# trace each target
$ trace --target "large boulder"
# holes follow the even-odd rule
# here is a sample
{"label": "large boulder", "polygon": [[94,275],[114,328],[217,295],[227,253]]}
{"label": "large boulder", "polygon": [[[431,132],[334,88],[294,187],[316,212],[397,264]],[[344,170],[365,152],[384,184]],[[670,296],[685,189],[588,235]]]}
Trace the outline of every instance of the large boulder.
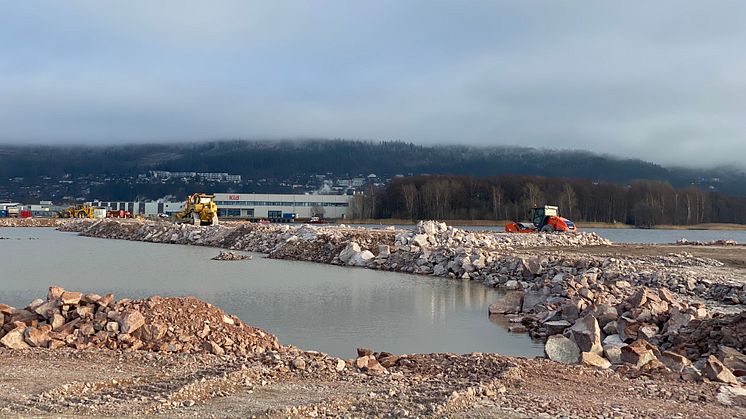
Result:
{"label": "large boulder", "polygon": [[653,345],[644,340],[641,339],[621,348],[621,359],[623,362],[631,364],[637,367],[641,367],[644,365],[657,359]]}
{"label": "large boulder", "polygon": [[626,345],[619,337],[618,335],[614,334],[606,337],[603,341],[603,349],[604,357],[609,360],[613,364],[622,364],[623,362],[621,358],[621,348]]}
{"label": "large boulder", "polygon": [[118,321],[119,325],[119,329],[121,333],[126,334],[130,334],[145,325],[145,319],[143,315],[139,311],[135,310],[128,310],[122,314]]}
{"label": "large boulder", "polygon": [[681,372],[687,367],[692,365],[690,360],[684,356],[674,352],[669,351],[665,351],[661,354],[660,361],[670,369],[675,372]]}
{"label": "large boulder", "polygon": [[704,374],[711,380],[731,384],[739,384],[738,380],[730,369],[729,369],[718,360],[714,355],[710,355],[707,359],[704,369]]}
{"label": "large boulder", "polygon": [[4,335],[0,341],[0,345],[10,349],[25,349],[30,347],[26,342],[24,338],[24,328],[22,327],[10,331]]}
{"label": "large boulder", "polygon": [[603,355],[603,348],[601,344],[601,331],[598,323],[596,319],[593,315],[588,315],[579,319],[571,328],[572,337],[582,352],[591,352],[599,355]]}
{"label": "large boulder", "polygon": [[620,338],[624,341],[628,341],[632,340],[637,339],[639,330],[641,324],[634,320],[623,316],[616,321],[617,325],[617,332]]}
{"label": "large boulder", "polygon": [[601,304],[593,310],[594,317],[596,317],[600,327],[603,328],[609,323],[616,320],[619,316],[618,315],[617,309],[607,304]]}
{"label": "large boulder", "polygon": [[746,355],[735,349],[724,345],[720,345],[718,351],[717,355],[720,361],[728,368],[740,374],[738,375],[746,375]]}
{"label": "large boulder", "polygon": [[341,251],[338,257],[340,261],[346,264],[351,260],[353,256],[360,253],[361,249],[358,243],[354,242],[349,242],[345,248]]}
{"label": "large boulder", "polygon": [[528,292],[523,296],[522,312],[526,313],[533,309],[536,306],[543,303],[547,300],[547,295],[541,292]]}
{"label": "large boulder", "polygon": [[524,295],[524,291],[511,291],[507,293],[497,301],[489,306],[489,314],[511,314],[520,313],[521,311]]}
{"label": "large boulder", "polygon": [[677,333],[683,327],[687,326],[691,321],[695,319],[695,316],[688,311],[682,310],[678,307],[674,306],[672,310],[670,310],[670,316],[668,320],[665,325],[665,331],[668,333]]}
{"label": "large boulder", "polygon": [[578,363],[580,356],[580,351],[575,342],[561,335],[552,335],[547,340],[545,347],[545,352],[548,358],[553,361],[566,364],[573,364]]}

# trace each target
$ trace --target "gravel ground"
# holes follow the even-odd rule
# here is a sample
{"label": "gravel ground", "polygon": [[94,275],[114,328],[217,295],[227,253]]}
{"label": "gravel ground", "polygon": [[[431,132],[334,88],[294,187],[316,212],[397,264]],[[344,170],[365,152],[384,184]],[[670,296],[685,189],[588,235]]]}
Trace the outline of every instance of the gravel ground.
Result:
{"label": "gravel ground", "polygon": [[[4,376],[0,383],[0,414],[5,417],[151,416],[166,417],[291,417],[338,416],[361,417],[664,417],[746,417],[746,396],[730,401],[730,407],[717,400],[721,386],[710,383],[695,384],[659,377],[627,378],[611,371],[603,371],[581,366],[568,366],[541,359],[510,358],[492,354],[453,355],[449,354],[410,355],[406,366],[395,366],[383,375],[370,375],[359,372],[348,363],[343,371],[326,368],[326,361],[336,361],[318,353],[287,349],[272,359],[266,355],[246,358],[225,356],[91,350],[85,351],[32,349],[15,351],[0,349],[0,367]],[[299,357],[309,360],[304,371],[292,367],[292,361]]]}

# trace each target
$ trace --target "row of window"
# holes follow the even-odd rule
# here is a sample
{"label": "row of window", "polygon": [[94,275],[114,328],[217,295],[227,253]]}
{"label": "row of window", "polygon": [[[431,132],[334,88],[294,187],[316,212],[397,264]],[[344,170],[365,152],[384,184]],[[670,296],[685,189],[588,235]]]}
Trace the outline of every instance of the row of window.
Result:
{"label": "row of window", "polygon": [[350,203],[344,202],[282,202],[260,201],[216,201],[216,205],[221,206],[268,206],[303,207],[311,207],[315,206],[328,207],[348,207]]}

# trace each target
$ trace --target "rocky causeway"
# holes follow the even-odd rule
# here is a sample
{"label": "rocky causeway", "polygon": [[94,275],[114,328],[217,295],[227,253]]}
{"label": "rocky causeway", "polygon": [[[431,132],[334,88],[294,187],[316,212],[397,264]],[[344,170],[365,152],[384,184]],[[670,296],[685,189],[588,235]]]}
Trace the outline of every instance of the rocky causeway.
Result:
{"label": "rocky causeway", "polygon": [[[0,411],[14,414],[57,415],[161,414],[168,416],[326,416],[603,417],[737,417],[745,415],[746,347],[746,276],[735,262],[743,248],[732,243],[662,246],[628,250],[592,233],[510,234],[466,231],[433,221],[420,222],[414,230],[353,228],[342,226],[231,224],[203,227],[137,220],[71,220],[58,228],[92,237],[211,246],[235,252],[261,252],[272,258],[298,260],[434,276],[434,280],[472,280],[508,291],[484,315],[506,316],[513,332],[526,333],[545,342],[545,359],[510,358],[494,354],[393,354],[359,347],[356,359],[341,359],[284,345],[271,335],[196,299],[155,297],[138,301],[71,292],[52,287],[47,296],[19,309],[1,306],[0,359],[12,379],[0,398]],[[69,366],[96,360],[115,369],[75,379],[72,371],[58,371],[59,381],[45,383],[43,391],[21,385],[35,369],[31,367],[16,368],[20,354],[41,367],[57,361]],[[729,248],[729,259],[719,260],[716,246]],[[272,400],[273,395],[285,394],[287,401]],[[21,386],[15,393],[8,386]],[[170,372],[159,376],[159,368]]]}

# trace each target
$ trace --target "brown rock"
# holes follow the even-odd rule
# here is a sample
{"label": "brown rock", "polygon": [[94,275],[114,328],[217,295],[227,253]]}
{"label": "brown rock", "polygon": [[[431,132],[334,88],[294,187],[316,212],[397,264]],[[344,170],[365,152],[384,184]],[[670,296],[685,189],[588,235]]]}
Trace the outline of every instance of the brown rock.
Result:
{"label": "brown rock", "polygon": [[358,357],[355,361],[355,365],[358,369],[362,369],[367,368],[369,357],[372,355],[365,355]]}
{"label": "brown rock", "polygon": [[121,333],[129,334],[135,331],[141,327],[145,325],[145,319],[143,315],[139,311],[135,310],[128,310],[121,315],[118,321],[120,328]]}
{"label": "brown rock", "polygon": [[703,373],[711,380],[731,384],[739,384],[738,380],[730,369],[729,369],[718,360],[714,355],[710,355],[707,359]]}
{"label": "brown rock", "polygon": [[0,314],[9,315],[13,314],[14,308],[5,304],[0,304]]}
{"label": "brown rock", "polygon": [[720,361],[728,368],[734,371],[742,372],[746,373],[746,355],[735,349],[724,345],[720,345],[718,351],[717,355]]}
{"label": "brown rock", "polygon": [[390,356],[383,357],[377,360],[384,368],[390,368],[396,365],[396,363],[399,359],[399,357],[394,355],[388,355]]}
{"label": "brown rock", "polygon": [[54,330],[64,334],[68,334],[72,333],[75,328],[82,320],[81,318],[78,318],[64,324],[58,328]]}
{"label": "brown rock", "polygon": [[24,339],[27,344],[32,347],[48,347],[50,340],[48,333],[43,330],[33,327],[28,327],[24,332]]}
{"label": "brown rock", "polygon": [[377,360],[373,359],[372,361],[369,360],[367,368],[367,372],[372,375],[379,375],[383,374],[387,371]]}
{"label": "brown rock", "polygon": [[95,334],[95,330],[93,324],[90,322],[85,322],[79,326],[79,333],[84,336],[90,336]]}
{"label": "brown rock", "polygon": [[660,329],[655,324],[643,324],[638,330],[638,339],[653,340],[657,335]]}
{"label": "brown rock", "polygon": [[358,357],[363,357],[368,356],[373,354],[373,350],[368,348],[357,348],[357,351]]}
{"label": "brown rock", "polygon": [[47,300],[51,300],[60,299],[62,295],[65,291],[64,288],[63,288],[56,286],[50,286],[48,291]]}
{"label": "brown rock", "polygon": [[683,327],[688,325],[695,317],[694,315],[686,311],[682,311],[682,310],[675,306],[670,312],[670,319],[666,322],[665,329],[667,333],[677,333]]}
{"label": "brown rock", "polygon": [[83,295],[79,292],[64,291],[61,296],[60,300],[63,305],[78,305]]}
{"label": "brown rock", "polygon": [[670,351],[664,351],[660,357],[660,361],[670,369],[675,372],[681,373],[686,367],[691,366],[691,361],[684,356]]}
{"label": "brown rock", "polygon": [[580,359],[581,364],[582,364],[599,368],[606,369],[611,368],[611,362],[595,353],[591,352],[582,352]]}
{"label": "brown rock", "polygon": [[55,330],[56,330],[63,326],[65,322],[65,317],[58,313],[54,313],[51,317],[50,319],[50,323],[54,331]]}
{"label": "brown rock", "polygon": [[106,307],[110,305],[114,300],[114,294],[110,293],[102,297],[96,302],[99,306],[104,307]]}
{"label": "brown rock", "polygon": [[368,355],[359,357],[355,361],[355,366],[362,371],[365,371],[369,373],[374,375],[378,375],[386,372],[386,370],[376,359],[373,355]]}
{"label": "brown rock", "polygon": [[[159,324],[151,324],[146,326],[141,329],[141,338],[146,342],[153,342],[162,339],[165,334],[166,334],[167,330],[166,326]],[[206,336],[202,336],[203,338]]]}
{"label": "brown rock", "polygon": [[497,301],[489,306],[489,314],[507,314],[520,313],[524,295],[524,291],[510,291]]}
{"label": "brown rock", "polygon": [[667,302],[673,304],[677,302],[675,297],[674,296],[668,289],[664,288],[660,288],[658,291],[659,296],[662,300]]}
{"label": "brown rock", "polygon": [[65,346],[65,342],[61,340],[51,339],[48,345],[48,347],[51,349],[57,349],[61,348]]}
{"label": "brown rock", "polygon": [[77,317],[89,318],[93,318],[94,313],[94,309],[93,306],[78,306],[75,311],[75,313],[79,316]]}
{"label": "brown rock", "polygon": [[621,359],[623,362],[631,364],[637,367],[641,367],[647,363],[656,359],[655,353],[652,349],[650,344],[644,340],[638,340],[630,344],[621,348]]}
{"label": "brown rock", "polygon": [[202,345],[203,350],[204,350],[215,355],[224,355],[224,350],[217,343],[210,341],[205,341]]}
{"label": "brown rock", "polygon": [[49,300],[40,305],[34,309],[34,312],[43,317],[47,319],[51,318],[54,314],[58,312],[59,304],[58,300]]}
{"label": "brown rock", "polygon": [[92,293],[89,293],[84,295],[80,300],[88,304],[94,304],[98,302],[102,297],[100,295]]}
{"label": "brown rock", "polygon": [[24,335],[24,328],[17,328],[10,331],[3,336],[0,340],[0,345],[10,349],[25,349],[31,347],[25,342]]}

